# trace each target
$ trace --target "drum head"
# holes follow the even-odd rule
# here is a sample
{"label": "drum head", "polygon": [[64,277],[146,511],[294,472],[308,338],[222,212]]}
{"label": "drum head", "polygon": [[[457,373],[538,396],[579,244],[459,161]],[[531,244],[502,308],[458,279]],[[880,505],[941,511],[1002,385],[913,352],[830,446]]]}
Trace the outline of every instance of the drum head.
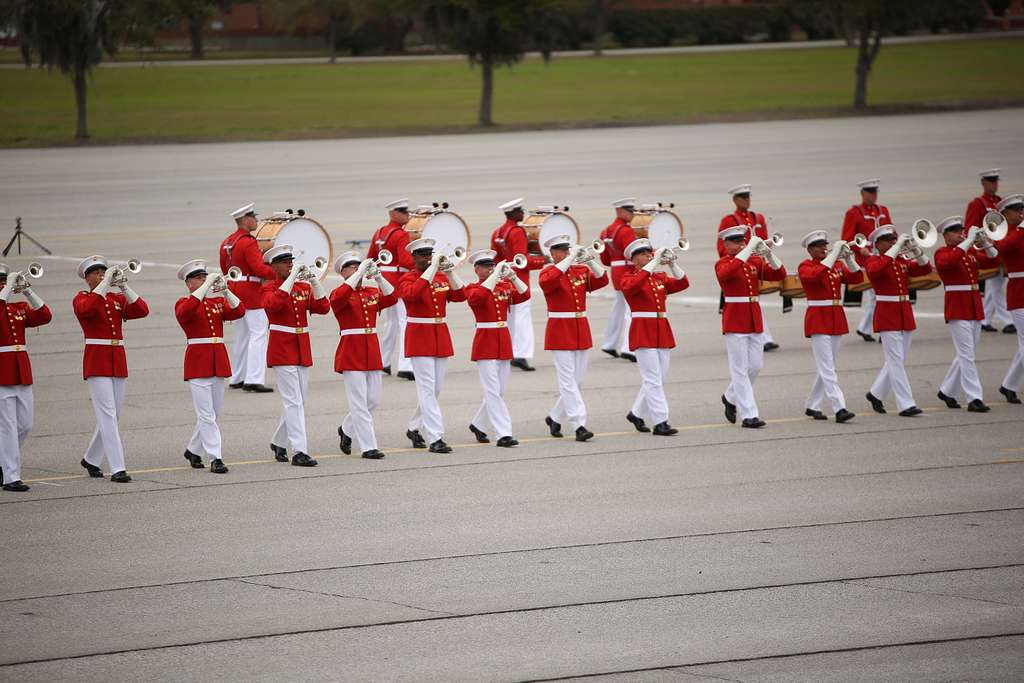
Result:
{"label": "drum head", "polygon": [[683,236],[683,226],[681,221],[675,213],[668,211],[659,211],[654,216],[648,226],[648,233],[647,237],[655,249],[664,247],[669,248],[677,246],[679,238]]}
{"label": "drum head", "polygon": [[574,244],[579,244],[580,236],[579,228],[575,221],[568,214],[562,213],[556,213],[548,216],[541,226],[538,236],[538,241],[541,251],[544,255],[548,255],[548,250],[543,246],[546,241],[559,235],[568,235]]}
{"label": "drum head", "polygon": [[468,228],[459,215],[446,211],[435,214],[429,218],[423,228],[421,237],[435,240],[435,251],[452,257],[455,247],[462,247],[468,252],[470,244],[470,237]]}
{"label": "drum head", "polygon": [[275,244],[291,244],[295,250],[294,255],[296,264],[302,263],[312,268],[314,261],[317,257],[322,257],[327,261],[329,271],[333,257],[330,237],[321,225],[315,221],[307,218],[297,218],[286,223],[275,236]]}

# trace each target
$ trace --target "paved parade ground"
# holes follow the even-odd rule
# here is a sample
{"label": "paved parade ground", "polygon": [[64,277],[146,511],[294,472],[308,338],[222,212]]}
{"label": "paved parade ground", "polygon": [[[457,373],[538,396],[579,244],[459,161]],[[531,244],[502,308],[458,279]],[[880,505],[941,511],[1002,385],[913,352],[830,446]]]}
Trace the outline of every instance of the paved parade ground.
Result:
{"label": "paved parade ground", "polygon": [[[787,238],[780,254],[791,273],[803,257],[799,238],[814,227],[837,231],[863,177],[881,176],[881,199],[904,231],[915,218],[957,215],[979,190],[976,170],[1000,165],[1003,195],[1024,191],[1024,110],[691,126],[320,141],[0,151],[0,229],[13,228],[15,216],[53,252],[37,290],[55,311],[53,323],[28,335],[35,378],[35,426],[23,452],[28,494],[0,492],[4,531],[0,588],[0,680],[529,680],[580,677],[627,681],[808,680],[1021,680],[1024,672],[1024,407],[1008,405],[996,391],[1018,341],[1013,334],[983,334],[977,360],[991,413],[947,410],[934,395],[952,357],[939,289],[922,293],[908,371],[922,417],[873,414],[863,397],[882,362],[881,346],[847,336],[838,369],[855,420],[843,426],[802,416],[815,365],[802,332],[803,302],[785,316],[775,295],[766,297],[767,317],[781,349],[769,354],[755,388],[766,429],[745,431],[724,421],[719,399],[729,379],[717,308],[713,237],[721,216],[733,210],[726,188],[752,182],[754,204]],[[184,290],[174,270],[191,257],[215,260],[217,245],[233,228],[228,212],[252,200],[261,212],[303,207],[330,230],[337,252],[385,222],[384,203],[407,195],[415,204],[447,200],[469,223],[476,248],[502,220],[495,206],[520,195],[528,205],[568,204],[588,242],[612,219],[611,200],[633,195],[644,201],[675,201],[693,247],[681,260],[693,284],[669,305],[677,342],[667,392],[675,438],[637,434],[624,419],[640,382],[636,365],[593,351],[584,389],[593,441],[549,438],[543,419],[557,395],[551,355],[542,350],[543,302],[534,301],[537,373],[514,372],[506,395],[521,445],[512,451],[474,443],[466,427],[481,398],[470,355],[471,313],[462,303],[448,309],[456,351],[441,398],[451,455],[414,451],[403,436],[415,403],[413,383],[388,377],[376,420],[384,461],[341,455],[335,431],[346,408],[342,380],[331,371],[338,330],[332,316],[313,320],[314,367],[306,411],[313,470],[273,462],[267,446],[280,412],[280,396],[228,392],[221,420],[228,475],[188,469],[181,455],[195,420],[181,367],[184,344],[171,307]],[[147,262],[132,286],[150,303],[151,316],[124,326],[130,373],[121,427],[132,484],[87,478],[78,463],[95,422],[81,373],[82,334],[71,310],[77,260],[92,253]],[[612,300],[605,290],[590,299],[592,329],[599,338]],[[39,252],[28,246],[6,262],[21,268]]]}

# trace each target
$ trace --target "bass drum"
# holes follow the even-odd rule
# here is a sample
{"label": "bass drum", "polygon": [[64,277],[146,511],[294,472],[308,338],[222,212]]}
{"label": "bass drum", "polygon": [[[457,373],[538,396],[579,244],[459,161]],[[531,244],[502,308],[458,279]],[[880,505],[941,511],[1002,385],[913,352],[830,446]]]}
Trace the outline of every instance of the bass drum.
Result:
{"label": "bass drum", "polygon": [[798,276],[790,275],[787,275],[784,280],[780,291],[782,296],[795,299],[798,298],[805,298],[806,294],[804,290],[801,282]]}
{"label": "bass drum", "polygon": [[998,275],[1004,274],[1001,267],[994,267],[996,268],[980,269],[978,272],[978,280],[980,281],[989,279]]}
{"label": "bass drum", "polygon": [[[327,264],[333,263],[333,248],[329,234],[319,222],[307,216],[300,216],[296,214],[276,213],[259,224],[254,234],[260,249],[264,253],[276,244],[289,244],[295,249],[294,256],[296,264],[304,264],[314,270],[314,260],[321,256]],[[320,279],[323,279],[330,268],[329,264]]]}
{"label": "bass drum", "polygon": [[575,245],[580,243],[580,232],[578,224],[568,213],[560,212],[552,213],[535,213],[527,216],[520,224],[525,230],[528,241],[528,254],[536,256],[548,256],[548,252],[544,249],[543,244],[548,240],[559,235],[568,235]]}
{"label": "bass drum", "polygon": [[456,213],[444,210],[434,212],[414,213],[405,226],[411,241],[422,238],[429,238],[435,240],[435,250],[449,257],[453,256],[456,246],[465,249],[468,255],[471,241],[468,227],[464,220]]}
{"label": "bass drum", "polygon": [[909,290],[928,290],[941,286],[941,280],[939,275],[933,271],[924,275],[915,277],[910,277],[908,283]]}
{"label": "bass drum", "polygon": [[[651,216],[642,216],[649,219],[646,226],[646,234],[642,235],[637,231],[638,237],[646,236],[654,248],[673,248],[678,246],[678,240],[684,236],[684,226],[682,220],[675,212],[667,210],[658,210]],[[638,217],[634,215],[634,224]]]}

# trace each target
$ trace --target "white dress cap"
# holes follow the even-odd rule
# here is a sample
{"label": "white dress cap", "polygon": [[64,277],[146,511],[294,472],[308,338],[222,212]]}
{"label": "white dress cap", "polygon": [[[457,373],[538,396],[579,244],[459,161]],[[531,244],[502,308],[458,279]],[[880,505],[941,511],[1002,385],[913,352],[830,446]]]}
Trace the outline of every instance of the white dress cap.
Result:
{"label": "white dress cap", "polygon": [[504,213],[508,213],[516,210],[522,208],[523,204],[524,198],[520,197],[505,203],[499,206],[498,209]]}
{"label": "white dress cap", "polygon": [[385,205],[385,209],[389,210],[403,209],[407,209],[409,205],[409,201],[407,198],[403,198],[391,202]]}
{"label": "white dress cap", "polygon": [[888,235],[895,237],[896,235],[895,227],[890,224],[888,225],[882,225],[871,232],[868,238],[870,243],[873,245],[879,239]]}
{"label": "white dress cap", "polygon": [[747,226],[735,226],[726,229],[718,233],[718,237],[723,240],[727,240],[736,237],[744,237],[748,230]]}
{"label": "white dress cap", "polygon": [[870,178],[858,182],[857,185],[861,190],[876,189],[880,187],[880,178]]}
{"label": "white dress cap", "polygon": [[353,263],[358,264],[362,262],[363,258],[359,252],[353,251],[346,251],[337,257],[333,265],[334,271],[340,275],[344,267]]}
{"label": "white dress cap", "polygon": [[198,272],[207,272],[207,265],[205,261],[197,259],[187,262],[178,269],[177,274],[178,279],[185,280],[192,275]]}
{"label": "white dress cap", "polygon": [[827,231],[819,229],[820,230],[813,230],[805,235],[801,242],[801,247],[806,248],[811,244],[823,240],[828,241],[828,235]]}
{"label": "white dress cap", "polygon": [[1020,194],[1015,194],[1007,197],[998,203],[997,208],[999,212],[1012,207],[1016,208],[1020,205],[1024,205],[1024,195]]}
{"label": "white dress cap", "polygon": [[275,246],[265,252],[263,256],[264,263],[270,264],[277,260],[283,260],[286,258],[293,258],[294,253],[294,249],[292,245],[285,244]]}
{"label": "white dress cap", "polygon": [[9,274],[10,270],[8,264],[4,263],[0,263],[0,274],[4,275],[5,276]]}
{"label": "white dress cap", "polygon": [[749,184],[742,184],[731,187],[727,192],[730,196],[734,196],[738,194],[749,194],[752,190],[752,186]]}
{"label": "white dress cap", "polygon": [[496,250],[486,249],[474,251],[468,258],[469,262],[475,266],[479,261],[495,261],[497,254]]}
{"label": "white dress cap", "polygon": [[557,235],[550,238],[544,242],[543,247],[548,250],[554,247],[562,245],[568,245],[572,244],[572,238],[566,234]]}
{"label": "white dress cap", "polygon": [[411,241],[406,245],[406,249],[409,253],[413,253],[418,250],[433,250],[436,243],[434,239],[430,238],[421,238],[416,240]]}
{"label": "white dress cap", "polygon": [[84,279],[86,275],[86,271],[95,266],[101,266],[105,268],[108,266],[107,260],[104,256],[98,255],[92,255],[82,260],[79,265],[77,271],[79,277]]}
{"label": "white dress cap", "polygon": [[1001,169],[997,168],[991,168],[985,170],[979,171],[978,175],[982,178],[989,179],[998,179],[1000,176]]}
{"label": "white dress cap", "polygon": [[650,241],[646,238],[639,238],[634,240],[627,246],[623,252],[625,259],[629,260],[636,251],[645,249],[654,251]]}
{"label": "white dress cap", "polygon": [[937,226],[937,230],[940,234],[945,232],[948,230],[956,228],[962,229],[964,228],[962,216],[951,216],[942,220]]}
{"label": "white dress cap", "polygon": [[236,220],[241,218],[250,213],[255,214],[255,206],[254,202],[244,206],[237,209],[231,213],[231,217]]}
{"label": "white dress cap", "polygon": [[622,198],[613,202],[612,205],[615,208],[633,208],[636,204],[636,199],[632,197],[628,197],[626,198]]}

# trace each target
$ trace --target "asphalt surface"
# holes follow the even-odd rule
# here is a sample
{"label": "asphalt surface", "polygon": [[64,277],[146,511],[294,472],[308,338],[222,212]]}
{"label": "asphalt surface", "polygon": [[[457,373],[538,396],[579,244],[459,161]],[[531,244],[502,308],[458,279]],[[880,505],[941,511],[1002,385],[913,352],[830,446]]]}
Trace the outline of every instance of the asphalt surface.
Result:
{"label": "asphalt surface", "polygon": [[[35,427],[23,450],[29,493],[0,495],[5,533],[0,568],[0,680],[529,680],[585,677],[600,680],[1020,680],[1024,668],[1024,409],[1006,404],[995,392],[1017,344],[1013,334],[984,334],[977,359],[992,412],[982,415],[942,408],[934,395],[952,356],[938,290],[922,293],[908,373],[923,416],[874,415],[862,398],[881,363],[880,346],[848,338],[838,367],[849,405],[859,416],[846,426],[802,416],[814,366],[802,329],[802,303],[788,316],[767,296],[768,317],[781,349],[768,355],[756,388],[766,429],[744,431],[723,421],[719,399],[729,376],[717,317],[712,236],[731,204],[725,188],[750,181],[756,205],[786,237],[782,258],[792,268],[802,259],[798,239],[813,227],[837,229],[862,177],[882,176],[882,198],[900,225],[960,213],[977,190],[977,169],[1002,166],[1005,194],[1020,190],[1024,167],[1010,145],[1024,136],[1021,110],[922,116],[365,140],[0,151],[0,226],[22,216],[26,230],[54,251],[38,290],[55,311],[54,323],[29,335],[35,377]],[[453,454],[442,456],[412,450],[403,435],[414,404],[413,384],[387,377],[376,427],[386,460],[341,455],[334,432],[346,407],[341,381],[330,369],[338,333],[332,317],[312,323],[315,360],[307,416],[314,470],[274,463],[266,447],[280,411],[280,396],[229,393],[221,419],[228,475],[188,469],[181,455],[195,419],[181,373],[183,337],[172,317],[173,302],[184,291],[173,270],[190,257],[214,258],[234,208],[253,200],[262,211],[302,207],[329,228],[338,252],[348,239],[365,239],[383,220],[382,204],[404,195],[419,203],[446,200],[468,220],[477,247],[500,221],[494,206],[522,194],[529,204],[569,204],[589,241],[611,218],[610,202],[622,196],[676,202],[694,247],[683,259],[693,285],[670,304],[677,340],[668,392],[675,438],[637,434],[624,419],[640,381],[635,365],[594,352],[584,390],[593,442],[551,439],[542,421],[556,394],[551,357],[538,346],[535,373],[513,373],[507,396],[521,446],[511,451],[473,443],[466,426],[480,400],[467,307],[453,305],[449,318],[457,346],[441,401]],[[135,284],[153,313],[125,326],[131,376],[121,424],[132,484],[86,478],[77,464],[95,423],[81,374],[81,332],[71,312],[76,260],[95,252],[147,262]],[[589,303],[596,338],[603,329],[611,299],[599,292]],[[19,268],[40,254],[29,245],[6,261]]]}

